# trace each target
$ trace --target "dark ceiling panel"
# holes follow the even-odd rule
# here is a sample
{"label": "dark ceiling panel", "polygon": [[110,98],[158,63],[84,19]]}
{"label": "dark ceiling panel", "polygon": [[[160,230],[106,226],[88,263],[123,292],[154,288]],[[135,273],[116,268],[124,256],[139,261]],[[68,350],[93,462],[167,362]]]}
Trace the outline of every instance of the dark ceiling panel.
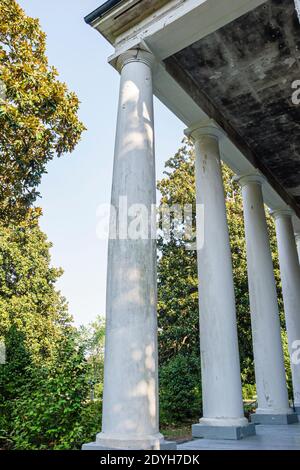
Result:
{"label": "dark ceiling panel", "polygon": [[287,194],[286,200],[298,204],[300,212],[300,105],[292,104],[292,83],[296,80],[300,80],[300,25],[296,14],[293,0],[269,0],[269,1],[214,33],[191,45],[165,61],[169,71],[205,110],[224,127],[251,160],[256,162],[258,167],[265,172],[275,187],[279,184]]}

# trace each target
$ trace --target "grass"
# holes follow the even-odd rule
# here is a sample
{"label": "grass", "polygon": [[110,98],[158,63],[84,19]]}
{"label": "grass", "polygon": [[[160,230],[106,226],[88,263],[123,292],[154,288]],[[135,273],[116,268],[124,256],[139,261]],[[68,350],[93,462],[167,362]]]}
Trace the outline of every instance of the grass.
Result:
{"label": "grass", "polygon": [[161,427],[161,432],[164,436],[166,440],[172,440],[178,442],[182,442],[189,441],[192,439],[191,428],[192,423],[188,423],[184,424],[176,424],[164,426]]}
{"label": "grass", "polygon": [[[194,421],[187,423],[169,424],[161,425],[161,432],[167,440],[170,440],[178,442],[184,442],[192,440],[192,425],[198,420],[194,418]],[[254,412],[256,402],[254,398],[250,400],[244,400],[244,409],[246,417],[248,418],[250,414]]]}

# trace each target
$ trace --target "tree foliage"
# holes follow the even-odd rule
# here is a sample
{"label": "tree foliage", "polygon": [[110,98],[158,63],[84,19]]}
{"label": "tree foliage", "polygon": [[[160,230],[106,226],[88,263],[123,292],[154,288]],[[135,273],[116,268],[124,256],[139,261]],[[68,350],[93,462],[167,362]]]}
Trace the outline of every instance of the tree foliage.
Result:
{"label": "tree foliage", "polygon": [[27,17],[15,0],[0,0],[0,82],[1,86],[0,109],[0,219],[10,219],[17,216],[22,216],[38,196],[37,187],[49,161],[56,155],[60,156],[66,152],[71,152],[78,142],[84,128],[77,116],[79,102],[76,95],[68,91],[67,86],[58,80],[58,74],[55,68],[49,66],[45,52],[46,42],[45,34],[41,31],[38,20]]}
{"label": "tree foliage", "polygon": [[[40,28],[38,20],[27,17],[15,0],[0,0],[0,178],[0,341],[6,347],[6,363],[0,365],[0,444],[6,448],[17,449],[79,449],[83,442],[92,440],[100,427],[101,401],[90,401],[90,379],[94,373],[94,365],[91,358],[90,347],[97,335],[94,324],[85,337],[72,325],[66,301],[55,286],[62,271],[51,266],[50,251],[51,245],[39,226],[40,209],[31,208],[38,195],[37,188],[50,160],[74,149],[84,129],[78,118],[79,101],[76,95],[68,91],[67,86],[58,80],[58,72],[49,65],[45,52],[46,38]],[[96,363],[101,370],[101,359]]]}
{"label": "tree foliage", "polygon": [[87,326],[80,326],[79,333],[81,340],[89,366],[89,373],[88,382],[90,386],[90,396],[92,400],[102,400],[104,373],[104,355],[105,333],[105,318],[99,315],[94,322]]}
{"label": "tree foliage", "polygon": [[[164,234],[158,239],[158,247],[160,255],[158,266],[158,293],[159,337],[160,361],[164,362],[179,353],[188,354],[198,354],[199,345],[198,308],[198,293],[197,266],[195,253],[186,249],[186,244],[184,238],[184,225],[175,216],[171,223],[170,239],[166,241]],[[194,159],[191,147],[186,144],[166,163],[166,178],[159,182],[158,187],[161,193],[161,206],[166,205],[176,208],[176,204],[182,207],[186,204],[195,204],[195,192]]]}
{"label": "tree foliage", "polygon": [[170,358],[167,362],[162,364],[160,370],[160,418],[161,425],[166,425],[189,422],[200,417],[202,403],[200,381],[200,363],[198,355],[179,353]]}
{"label": "tree foliage", "polygon": [[62,271],[50,266],[50,244],[38,225],[39,210],[30,210],[25,220],[17,225],[0,224],[0,338],[6,346],[6,363],[0,366],[0,429],[5,430],[6,442],[16,449],[73,448],[79,445],[87,431],[82,415],[86,413],[89,387],[90,367],[85,357],[85,350],[76,330],[71,323],[72,319],[68,313],[66,301],[56,289],[55,284]]}
{"label": "tree foliage", "polygon": [[[53,360],[47,364],[37,366],[30,361],[26,364],[24,378],[11,404],[9,416],[11,425],[9,435],[14,449],[36,449],[40,450],[47,449],[75,449],[80,447],[85,437],[86,431],[83,413],[87,406],[88,389],[87,372],[88,367],[82,349],[78,346],[75,331],[69,330],[61,342]],[[14,352],[9,350],[8,361],[14,362]]]}
{"label": "tree foliage", "polygon": [[57,342],[61,341],[61,326],[69,323],[71,319],[67,311],[66,300],[55,290],[55,283],[62,273],[61,270],[51,267],[49,250],[51,246],[45,235],[40,229],[38,223],[40,213],[39,209],[29,211],[25,219],[17,225],[0,223],[0,337],[6,337],[10,332],[15,330],[24,337],[24,346],[30,353],[36,363],[50,359],[57,347]]}

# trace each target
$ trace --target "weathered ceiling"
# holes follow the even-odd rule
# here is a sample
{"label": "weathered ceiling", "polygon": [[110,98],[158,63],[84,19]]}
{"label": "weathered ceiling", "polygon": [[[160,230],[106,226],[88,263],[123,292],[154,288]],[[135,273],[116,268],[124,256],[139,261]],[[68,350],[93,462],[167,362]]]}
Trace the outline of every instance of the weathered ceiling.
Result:
{"label": "weathered ceiling", "polygon": [[254,10],[165,60],[167,70],[206,112],[219,123],[252,163],[264,173],[275,188],[300,215],[300,106],[292,103],[292,83],[300,78],[300,27],[293,0],[270,0]]}
{"label": "weathered ceiling", "polygon": [[161,8],[171,0],[108,0],[102,5],[90,14],[85,17],[85,21],[98,29],[101,33],[109,42],[114,43],[117,39],[117,37],[121,35],[129,29],[138,24]]}

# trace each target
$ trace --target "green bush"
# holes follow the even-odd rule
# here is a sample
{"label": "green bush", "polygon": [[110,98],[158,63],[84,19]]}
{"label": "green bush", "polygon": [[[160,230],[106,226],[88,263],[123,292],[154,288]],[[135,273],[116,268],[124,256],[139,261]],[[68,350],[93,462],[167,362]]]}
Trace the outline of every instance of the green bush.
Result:
{"label": "green bush", "polygon": [[246,400],[251,400],[255,401],[256,397],[256,385],[254,384],[244,384],[243,387],[243,399]]}
{"label": "green bush", "polygon": [[101,428],[101,401],[89,402],[82,405],[80,411],[77,406],[70,403],[68,407],[63,405],[64,399],[52,403],[47,399],[43,402],[40,397],[31,399],[25,398],[19,401],[16,405],[13,421],[13,430],[9,447],[15,450],[80,450],[83,443],[94,441],[97,433]]}
{"label": "green bush", "polygon": [[194,419],[199,419],[202,406],[201,393],[200,362],[198,357],[180,354],[171,358],[168,362],[161,365],[160,370],[160,404],[161,424],[166,425],[176,423],[188,422]]}
{"label": "green bush", "polygon": [[[52,362],[47,365],[38,366],[32,362],[23,368],[22,381],[15,382],[16,388],[10,399],[0,405],[2,412],[0,442],[3,447],[15,450],[73,450],[81,448],[82,443],[95,439],[95,434],[101,429],[101,400],[92,403],[88,399],[90,390],[89,379],[90,375],[89,371],[90,366],[84,356],[84,352],[77,342],[77,336],[73,330],[69,329]],[[17,363],[15,353],[8,348],[8,363],[1,367],[4,374],[0,374],[0,388],[8,395],[10,383],[10,377],[5,374],[11,366]]]}

